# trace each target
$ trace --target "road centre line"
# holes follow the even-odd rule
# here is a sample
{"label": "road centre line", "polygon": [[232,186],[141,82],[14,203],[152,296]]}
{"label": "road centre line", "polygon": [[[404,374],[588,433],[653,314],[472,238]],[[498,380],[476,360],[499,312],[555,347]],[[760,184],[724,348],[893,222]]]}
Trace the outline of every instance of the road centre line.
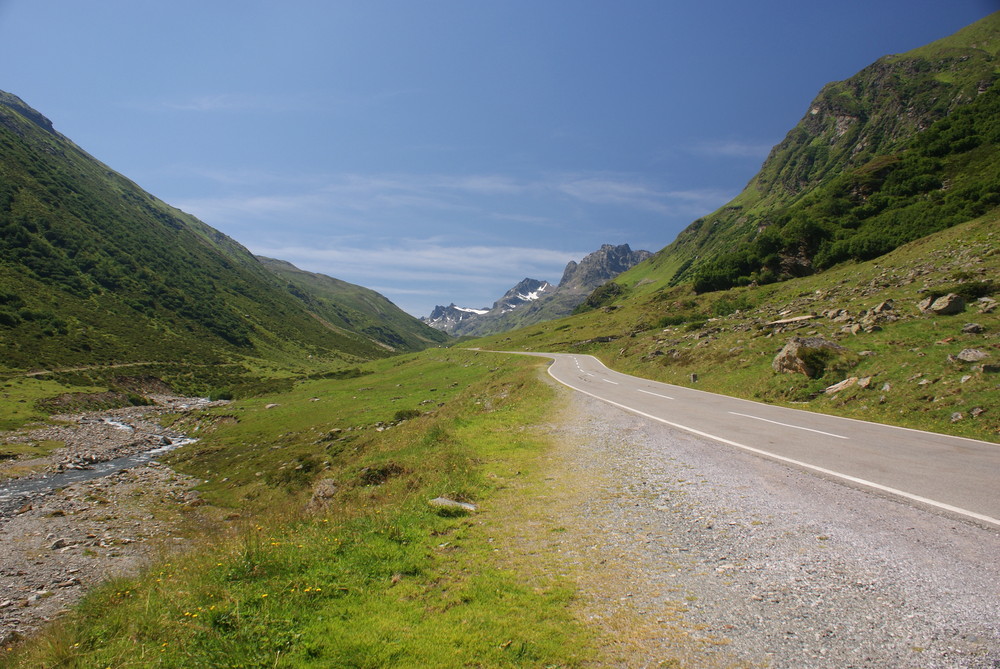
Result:
{"label": "road centre line", "polygon": [[913,501],[1000,527],[1000,519],[989,516],[903,491],[860,478],[838,472],[742,444],[725,438],[714,435],[652,415],[602,397],[572,385],[554,376],[551,364],[547,371],[556,381],[576,391],[630,412],[684,431],[766,457],[817,472],[831,477],[840,479]]}
{"label": "road centre line", "polygon": [[673,400],[674,398],[672,397],[653,392],[640,389],[636,389],[637,391],[642,393],[659,397],[666,399]]}
{"label": "road centre line", "polygon": [[729,414],[739,416],[745,417],[770,423],[786,427],[813,432],[827,436],[843,439],[849,439],[849,437],[800,426],[779,422],[756,416],[730,411]]}
{"label": "road centre line", "polygon": [[615,385],[619,385],[618,382],[615,382],[605,378],[606,379],[602,379],[602,381]]}

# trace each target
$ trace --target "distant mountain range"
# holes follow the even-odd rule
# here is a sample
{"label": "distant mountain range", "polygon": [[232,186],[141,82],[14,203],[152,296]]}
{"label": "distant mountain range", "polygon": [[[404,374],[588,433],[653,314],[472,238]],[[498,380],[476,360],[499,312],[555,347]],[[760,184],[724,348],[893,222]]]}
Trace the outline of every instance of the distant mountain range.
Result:
{"label": "distant mountain range", "polygon": [[189,380],[220,374],[239,375],[258,360],[325,360],[347,364],[443,343],[449,337],[406,314],[373,291],[298,269],[279,261],[256,258],[237,242],[191,216],[159,200],[92,157],[54,129],[51,121],[12,94],[0,92],[0,351],[0,370],[121,365],[140,361],[184,368]]}
{"label": "distant mountain range", "polygon": [[536,279],[526,278],[509,290],[489,308],[477,309],[452,305],[435,307],[431,314],[422,320],[429,325],[455,336],[478,336],[502,332],[524,326],[569,315],[598,287],[632,267],[652,256],[651,252],[642,250],[634,251],[626,244],[616,246],[605,244],[598,250],[588,255],[579,262],[569,261],[558,286]]}

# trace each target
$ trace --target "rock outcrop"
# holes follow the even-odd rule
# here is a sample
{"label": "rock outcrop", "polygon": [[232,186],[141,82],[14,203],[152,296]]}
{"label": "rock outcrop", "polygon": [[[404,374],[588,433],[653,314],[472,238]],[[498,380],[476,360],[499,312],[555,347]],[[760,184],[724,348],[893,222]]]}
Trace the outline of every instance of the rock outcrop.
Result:
{"label": "rock outcrop", "polygon": [[821,376],[831,361],[849,355],[848,349],[833,342],[820,337],[792,337],[772,361],[772,367],[776,373],[800,373],[810,378],[816,378]]}

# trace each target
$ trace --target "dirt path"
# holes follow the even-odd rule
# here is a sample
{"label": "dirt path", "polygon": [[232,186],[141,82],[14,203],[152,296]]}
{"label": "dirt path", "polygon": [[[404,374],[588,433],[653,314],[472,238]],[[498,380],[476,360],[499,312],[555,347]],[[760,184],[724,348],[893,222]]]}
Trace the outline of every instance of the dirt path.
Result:
{"label": "dirt path", "polygon": [[992,556],[1000,555],[1000,533],[912,507],[663,427],[560,387],[567,408],[559,421],[547,428],[556,444],[537,491],[527,491],[534,501],[504,543],[510,559],[574,581],[581,587],[580,616],[606,631],[607,663],[627,667],[658,666],[726,667],[744,666],[842,668],[847,667],[995,668],[1000,665],[1000,621],[996,607],[1000,590],[1000,570]]}
{"label": "dirt path", "polygon": [[[192,487],[201,481],[178,474],[154,461],[138,467],[36,496],[0,508],[0,645],[25,637],[81,598],[85,592],[101,582],[135,572],[159,551],[177,549],[187,541],[177,534],[187,506],[200,503]],[[0,474],[26,470],[51,473],[74,467],[82,467],[161,446],[164,438],[182,436],[156,424],[159,413],[181,411],[205,405],[188,398],[163,397],[157,397],[157,405],[58,417],[68,424],[0,435],[1,440],[57,440],[67,444],[43,459],[0,462]]]}

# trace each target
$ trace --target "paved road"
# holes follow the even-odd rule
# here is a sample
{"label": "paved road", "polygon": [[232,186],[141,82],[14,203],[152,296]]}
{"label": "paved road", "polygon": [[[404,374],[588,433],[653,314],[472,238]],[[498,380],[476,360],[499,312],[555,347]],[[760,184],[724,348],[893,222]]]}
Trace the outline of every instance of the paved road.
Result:
{"label": "paved road", "polygon": [[797,466],[861,487],[909,500],[914,504],[930,506],[996,528],[1000,526],[1000,445],[996,444],[778,407],[638,378],[610,370],[593,356],[576,354],[533,353],[553,360],[548,374],[564,385],[647,418],[738,448]]}

